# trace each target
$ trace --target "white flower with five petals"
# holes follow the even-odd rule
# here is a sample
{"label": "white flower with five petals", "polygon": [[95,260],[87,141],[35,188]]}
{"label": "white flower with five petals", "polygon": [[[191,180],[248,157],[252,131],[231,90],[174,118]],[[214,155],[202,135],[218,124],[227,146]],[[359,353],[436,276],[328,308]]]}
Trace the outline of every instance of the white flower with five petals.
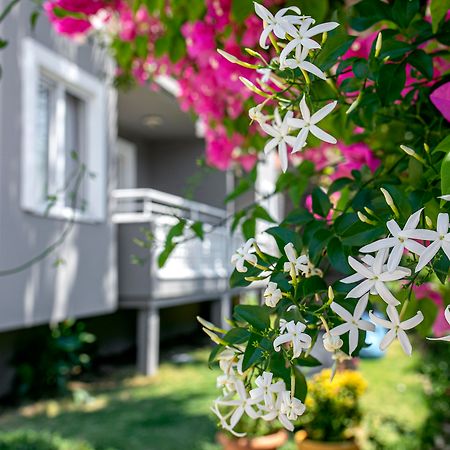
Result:
{"label": "white flower with five petals", "polygon": [[285,389],[285,385],[284,381],[272,382],[273,378],[273,374],[270,372],[262,372],[264,373],[256,378],[255,383],[257,387],[253,389],[249,392],[251,398],[259,403],[263,402],[266,408],[273,408],[275,405],[276,395]]}
{"label": "white flower with five petals", "polygon": [[263,294],[264,300],[266,305],[270,307],[275,307],[281,299],[282,297],[282,293],[280,289],[278,288],[277,284],[273,282],[269,282],[267,287]]}
{"label": "white flower with five petals", "polygon": [[408,355],[412,355],[412,347],[405,330],[409,330],[416,326],[423,321],[423,315],[421,311],[417,312],[415,316],[400,323],[400,318],[397,310],[394,306],[388,305],[386,311],[390,321],[374,315],[372,311],[369,312],[369,317],[375,324],[388,329],[390,329],[383,338],[379,346],[383,352],[397,337],[405,353]]}
{"label": "white flower with five petals", "polygon": [[256,249],[252,246],[255,242],[255,238],[250,238],[247,242],[237,249],[235,253],[231,256],[231,262],[235,267],[237,271],[243,273],[247,272],[247,267],[243,264],[248,261],[251,265],[255,265],[257,262],[257,258],[254,253]]}
{"label": "white flower with five petals", "polygon": [[391,272],[395,270],[399,264],[405,248],[411,252],[420,256],[425,249],[425,247],[410,238],[409,234],[411,231],[416,229],[420,219],[421,213],[423,209],[421,209],[410,216],[402,230],[395,220],[388,221],[386,225],[393,237],[390,237],[378,240],[361,248],[360,251],[364,253],[369,253],[385,249],[392,248],[387,263],[387,269]]}
{"label": "white flower with five petals", "polygon": [[349,334],[349,355],[351,355],[357,347],[359,338],[359,330],[370,331],[376,330],[373,324],[361,318],[367,306],[369,294],[368,293],[360,298],[355,307],[353,314],[352,314],[336,302],[331,303],[330,308],[346,322],[330,330],[330,336],[340,336],[348,332]]}
{"label": "white flower with five petals", "polygon": [[291,52],[299,47],[309,50],[321,48],[320,44],[311,38],[315,36],[332,30],[340,25],[336,22],[328,22],[316,25],[311,28],[310,27],[315,21],[311,18],[305,18],[299,27],[289,27],[286,31],[293,39],[286,45],[280,55],[280,62],[282,65]]}
{"label": "white flower with five petals", "polygon": [[306,329],[306,325],[300,322],[290,321],[286,323],[280,324],[280,330],[282,333],[274,340],[273,344],[275,351],[280,352],[280,346],[284,344],[291,343],[293,350],[293,358],[299,358],[303,350],[310,348],[312,342],[311,337],[307,334],[302,332]]}
{"label": "white flower with five petals", "polygon": [[[264,22],[264,29],[259,39],[259,43],[262,48],[267,49],[268,47],[266,43],[270,33],[273,32],[275,36],[281,39],[285,39],[287,30],[295,34],[295,25],[299,25],[307,16],[301,16],[301,10],[297,7],[281,8],[274,16],[267,8],[256,2],[254,2],[255,12]],[[299,15],[286,15],[291,10]]]}
{"label": "white flower with five petals", "polygon": [[359,298],[369,292],[375,295],[379,295],[385,302],[391,305],[397,305],[400,303],[389,290],[385,284],[387,282],[400,280],[410,275],[412,271],[403,267],[399,267],[395,270],[391,272],[388,271],[385,262],[388,254],[386,248],[378,252],[375,257],[371,266],[362,263],[350,256],[348,259],[349,264],[356,272],[356,273],[340,281],[344,283],[353,283],[361,281],[361,283],[356,286],[347,294],[347,298]]}
{"label": "white flower with five petals", "polygon": [[449,213],[439,213],[437,220],[437,231],[424,229],[420,229],[408,231],[408,235],[410,238],[428,241],[432,241],[432,243],[424,249],[420,256],[415,272],[418,272],[426,266],[434,257],[438,253],[441,248],[450,260],[450,244],[449,221]]}
{"label": "white flower with five petals", "polygon": [[282,120],[277,107],[274,112],[274,120],[272,124],[264,123],[260,123],[261,128],[272,138],[264,147],[264,151],[266,154],[277,147],[283,172],[287,171],[288,163],[288,153],[287,146],[293,146],[295,142],[295,137],[289,135],[290,129],[288,122],[293,116],[293,111],[288,111]]}
{"label": "white flower with five petals", "polygon": [[304,404],[300,400],[293,396],[292,396],[290,391],[283,391],[280,395],[280,405],[279,410],[278,419],[287,430],[292,432],[294,430],[294,426],[292,422],[297,420],[299,416],[300,416],[305,412],[306,408]]}
{"label": "white flower with five petals", "polygon": [[280,69],[284,69],[286,67],[293,69],[299,68],[310,73],[326,81],[326,77],[322,70],[310,62],[305,60],[308,55],[308,49],[302,49],[300,46],[296,48],[293,58],[289,58],[284,60],[282,65],[280,65]]}
{"label": "white flower with five petals", "polygon": [[337,105],[337,101],[332,102],[323,107],[312,115],[306,103],[305,95],[302,99],[300,102],[300,110],[302,115],[302,119],[296,118],[288,118],[288,125],[295,129],[301,129],[293,145],[293,152],[298,152],[305,146],[307,138],[310,132],[316,137],[321,140],[328,143],[335,144],[338,142],[334,137],[327,133],[317,126],[317,123],[326,117]]}
{"label": "white flower with five petals", "polygon": [[236,407],[230,417],[228,428],[229,431],[233,430],[245,412],[251,419],[257,419],[260,415],[259,411],[255,410],[254,406],[258,403],[257,399],[253,399],[247,395],[244,384],[242,380],[236,379],[235,384],[235,389],[238,398],[230,397],[232,398],[226,397],[215,401],[216,405]]}
{"label": "white flower with five petals", "polygon": [[297,256],[297,253],[292,243],[287,243],[284,248],[284,251],[288,260],[288,261],[284,263],[284,271],[289,272],[294,271],[297,276],[300,273],[305,274],[309,271],[309,260],[308,256],[304,255]]}

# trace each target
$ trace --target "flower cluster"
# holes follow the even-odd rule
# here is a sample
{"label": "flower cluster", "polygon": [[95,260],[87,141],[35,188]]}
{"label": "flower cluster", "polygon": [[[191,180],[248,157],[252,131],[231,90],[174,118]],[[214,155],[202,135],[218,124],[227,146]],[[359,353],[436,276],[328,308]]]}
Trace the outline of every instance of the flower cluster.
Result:
{"label": "flower cluster", "polygon": [[[260,419],[269,422],[278,419],[283,426],[290,431],[295,430],[292,422],[297,420],[305,411],[305,405],[287,389],[284,380],[273,381],[274,375],[270,372],[264,372],[255,379],[255,387],[248,392],[243,381],[235,376],[233,371],[225,370],[223,375],[218,377],[218,385],[225,385],[222,396],[215,400],[212,409],[213,413],[218,417],[222,428],[237,436],[245,436],[245,432],[240,433],[235,429],[245,413],[252,419]],[[224,360],[228,362],[229,356],[222,353],[219,357],[221,368]]]}

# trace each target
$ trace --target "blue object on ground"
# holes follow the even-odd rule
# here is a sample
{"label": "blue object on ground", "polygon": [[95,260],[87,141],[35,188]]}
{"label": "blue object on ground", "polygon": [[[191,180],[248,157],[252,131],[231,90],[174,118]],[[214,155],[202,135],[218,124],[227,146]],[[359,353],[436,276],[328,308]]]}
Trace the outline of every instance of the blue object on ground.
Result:
{"label": "blue object on ground", "polygon": [[[376,326],[375,331],[370,333],[370,331],[366,333],[366,342],[370,346],[362,348],[359,354],[360,358],[380,358],[385,356],[384,352],[380,350],[379,345],[385,334],[386,330],[382,327]],[[364,314],[363,317],[364,320],[369,320],[368,314]]]}

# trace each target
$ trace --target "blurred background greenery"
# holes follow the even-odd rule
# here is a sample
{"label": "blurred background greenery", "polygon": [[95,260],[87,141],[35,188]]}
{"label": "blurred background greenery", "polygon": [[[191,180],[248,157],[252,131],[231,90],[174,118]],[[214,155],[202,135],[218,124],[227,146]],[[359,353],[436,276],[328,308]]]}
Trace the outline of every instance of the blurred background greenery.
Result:
{"label": "blurred background greenery", "polygon": [[[158,375],[151,378],[136,375],[130,366],[103,369],[102,377],[88,374],[68,383],[65,394],[35,401],[28,401],[5,409],[0,419],[0,450],[179,450],[219,450],[215,441],[216,425],[209,409],[212,401],[218,394],[215,384],[216,370],[208,368],[206,364],[208,349],[199,350],[180,349],[167,355]],[[362,398],[363,425],[360,434],[363,449],[409,450],[433,448],[448,448],[449,435],[444,435],[450,419],[448,388],[450,352],[449,346],[442,343],[428,343],[409,357],[405,356],[398,344],[392,346],[385,358],[360,360],[357,367],[369,385]],[[292,450],[296,447],[292,440],[281,450]]]}

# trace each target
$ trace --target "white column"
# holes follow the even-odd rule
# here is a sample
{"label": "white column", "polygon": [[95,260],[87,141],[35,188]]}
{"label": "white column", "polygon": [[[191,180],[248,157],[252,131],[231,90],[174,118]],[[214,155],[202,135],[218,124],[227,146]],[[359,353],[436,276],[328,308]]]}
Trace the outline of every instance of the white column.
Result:
{"label": "white column", "polygon": [[147,309],[142,309],[138,310],[137,337],[137,360],[138,370],[142,373],[149,376],[154,374],[158,371],[159,361],[159,346],[160,324],[160,316],[158,308],[150,307]]}

